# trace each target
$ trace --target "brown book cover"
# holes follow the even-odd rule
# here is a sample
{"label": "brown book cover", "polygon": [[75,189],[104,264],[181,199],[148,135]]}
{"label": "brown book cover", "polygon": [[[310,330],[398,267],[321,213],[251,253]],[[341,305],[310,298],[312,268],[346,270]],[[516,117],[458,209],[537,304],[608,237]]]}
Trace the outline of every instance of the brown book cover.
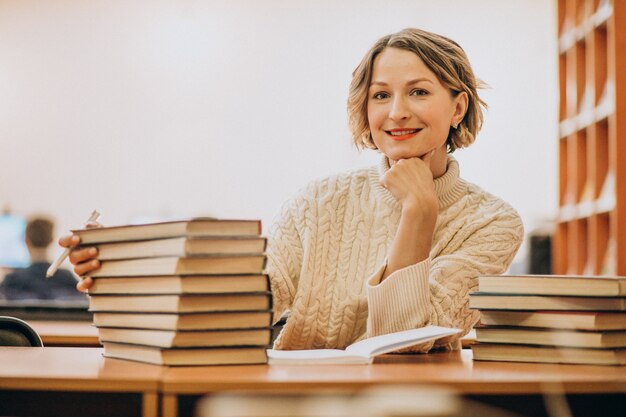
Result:
{"label": "brown book cover", "polygon": [[173,257],[166,257],[120,260],[102,261],[100,268],[91,273],[92,277],[138,276],[155,275],[188,275],[211,274],[262,274],[267,258],[262,254],[251,254],[249,255],[224,255],[189,257],[185,258]]}
{"label": "brown book cover", "polygon": [[135,328],[171,330],[200,330],[223,329],[254,328],[271,327],[272,312],[268,310],[260,311],[235,311],[200,313],[134,313],[112,312],[99,312],[93,313],[93,322],[96,327]]}
{"label": "brown book cover", "polygon": [[478,342],[503,343],[572,347],[597,348],[626,348],[626,331],[589,331],[531,328],[496,326],[476,327],[476,337]]}
{"label": "brown book cover", "polygon": [[161,348],[157,347],[104,342],[104,356],[106,357],[130,360],[168,366],[185,366],[218,365],[257,364],[267,363],[266,347],[230,347],[208,348]]}
{"label": "brown book cover", "polygon": [[626,349],[600,349],[578,348],[570,348],[547,346],[539,346],[489,343],[476,343],[471,346],[474,360],[497,361],[527,362],[550,363],[577,364],[602,365],[626,365]]}
{"label": "brown book cover", "polygon": [[206,312],[229,311],[246,311],[267,310],[271,309],[271,293],[259,293],[211,294],[154,295],[91,295],[89,302],[89,310],[93,312],[111,311],[126,312],[174,313],[183,312]]}
{"label": "brown book cover", "polygon": [[102,328],[98,329],[99,337],[102,342],[111,342],[168,348],[175,347],[210,347],[233,346],[266,346],[270,344],[271,334],[271,328],[250,329],[193,330],[183,331],[125,328]]}
{"label": "brown book cover", "polygon": [[569,329],[592,330],[626,330],[626,313],[614,312],[597,312],[589,311],[585,312],[569,311],[522,311],[500,310],[481,310],[481,316],[480,323],[489,326],[493,325],[531,327],[548,328]]}
{"label": "brown book cover", "polygon": [[206,255],[260,254],[264,252],[266,247],[266,238],[258,236],[252,237],[240,236],[236,237],[224,236],[216,237],[185,237],[106,243],[96,245],[98,252],[98,259],[102,261],[139,258],[164,257],[188,257]]}
{"label": "brown book cover", "polygon": [[502,310],[560,310],[583,311],[626,311],[626,297],[592,297],[570,296],[553,296],[533,295],[511,294],[499,294],[477,292],[470,294],[470,308],[474,309],[487,310],[491,309]]}
{"label": "brown book cover", "polygon": [[92,295],[105,294],[164,294],[219,293],[258,292],[270,291],[268,275],[255,274],[253,275],[197,275],[175,276],[144,276],[122,277],[99,277],[93,278],[93,284],[88,291]]}
{"label": "brown book cover", "polygon": [[554,295],[591,296],[626,296],[626,277],[592,276],[560,275],[485,275],[478,277],[479,285],[479,292],[490,293]]}
{"label": "brown book cover", "polygon": [[232,220],[208,218],[194,218],[185,220],[141,224],[94,228],[78,229],[71,231],[80,237],[82,245],[98,243],[157,239],[186,236],[258,236],[261,232],[261,220]]}

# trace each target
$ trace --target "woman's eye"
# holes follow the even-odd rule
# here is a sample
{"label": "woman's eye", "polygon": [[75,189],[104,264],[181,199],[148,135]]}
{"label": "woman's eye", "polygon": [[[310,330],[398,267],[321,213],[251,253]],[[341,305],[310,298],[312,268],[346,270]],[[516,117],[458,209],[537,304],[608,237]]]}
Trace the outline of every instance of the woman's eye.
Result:
{"label": "woman's eye", "polygon": [[377,99],[375,100],[380,100],[388,98],[389,96],[390,95],[385,92],[378,92],[374,94],[373,94],[372,98]]}
{"label": "woman's eye", "polygon": [[425,90],[421,89],[415,89],[411,91],[411,95],[418,96],[423,96],[428,94],[429,93]]}

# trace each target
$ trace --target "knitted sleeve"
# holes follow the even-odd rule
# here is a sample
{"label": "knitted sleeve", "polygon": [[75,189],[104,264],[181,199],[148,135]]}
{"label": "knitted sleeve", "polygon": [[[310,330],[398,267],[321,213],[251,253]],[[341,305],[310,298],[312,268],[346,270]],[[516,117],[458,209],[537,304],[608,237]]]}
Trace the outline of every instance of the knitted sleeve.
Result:
{"label": "knitted sleeve", "polygon": [[268,260],[266,272],[270,277],[273,301],[273,322],[277,321],[285,311],[289,309],[295,296],[299,274],[301,268],[303,251],[301,238],[295,226],[295,220],[298,209],[297,200],[289,200],[283,206],[279,214],[274,220],[268,234],[268,244],[266,252]]}
{"label": "knitted sleeve", "polygon": [[[506,271],[519,247],[523,237],[523,227],[518,214],[504,203],[499,206],[499,214],[490,218],[484,215],[476,216],[454,233],[453,237],[440,255],[394,272],[378,285],[384,266],[368,280],[367,291],[369,313],[367,327],[367,337],[431,325],[460,328],[462,333],[452,337],[412,347],[409,351],[428,351],[434,347],[451,346],[463,335],[467,334],[479,319],[479,313],[469,309],[469,293],[477,289],[477,276],[484,274],[500,274]],[[480,206],[476,212],[482,212]]]}

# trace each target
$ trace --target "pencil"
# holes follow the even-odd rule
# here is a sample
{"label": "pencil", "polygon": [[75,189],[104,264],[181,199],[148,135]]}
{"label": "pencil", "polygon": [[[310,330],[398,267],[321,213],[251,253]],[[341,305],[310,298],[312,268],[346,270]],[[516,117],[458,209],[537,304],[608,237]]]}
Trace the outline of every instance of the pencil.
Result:
{"label": "pencil", "polygon": [[[62,253],[51,265],[48,269],[46,273],[46,278],[49,278],[53,276],[68,256],[73,248],[70,247],[65,249]],[[95,209],[91,214],[87,221],[84,225],[88,225],[91,223],[96,221],[100,217],[100,213]]]}

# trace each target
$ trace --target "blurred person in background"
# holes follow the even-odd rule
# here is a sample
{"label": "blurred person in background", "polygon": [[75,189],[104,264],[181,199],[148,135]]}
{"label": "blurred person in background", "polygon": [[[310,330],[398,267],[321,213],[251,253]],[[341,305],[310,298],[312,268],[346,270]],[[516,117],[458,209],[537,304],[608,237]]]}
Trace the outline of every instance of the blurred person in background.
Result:
{"label": "blurred person in background", "polygon": [[7,274],[0,285],[0,296],[10,300],[27,299],[40,299],[49,300],[54,299],[85,298],[85,296],[76,292],[75,288],[77,280],[73,273],[65,269],[60,269],[50,278],[46,278],[46,271],[51,265],[48,259],[48,249],[53,239],[54,233],[54,224],[49,218],[42,216],[31,217],[27,223],[25,233],[25,243],[30,256],[31,263],[27,268],[17,269]]}

